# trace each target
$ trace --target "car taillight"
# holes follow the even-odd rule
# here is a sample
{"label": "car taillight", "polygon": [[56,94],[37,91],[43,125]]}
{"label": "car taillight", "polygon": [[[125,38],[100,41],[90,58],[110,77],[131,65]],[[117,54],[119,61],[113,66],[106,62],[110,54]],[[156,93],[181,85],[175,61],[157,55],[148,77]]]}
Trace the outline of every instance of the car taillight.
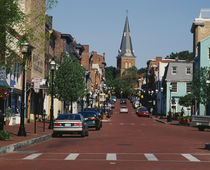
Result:
{"label": "car taillight", "polygon": [[82,123],[75,123],[75,126],[82,126]]}
{"label": "car taillight", "polygon": [[90,118],[90,120],[97,120],[97,118]]}
{"label": "car taillight", "polygon": [[61,123],[54,123],[54,126],[61,126]]}

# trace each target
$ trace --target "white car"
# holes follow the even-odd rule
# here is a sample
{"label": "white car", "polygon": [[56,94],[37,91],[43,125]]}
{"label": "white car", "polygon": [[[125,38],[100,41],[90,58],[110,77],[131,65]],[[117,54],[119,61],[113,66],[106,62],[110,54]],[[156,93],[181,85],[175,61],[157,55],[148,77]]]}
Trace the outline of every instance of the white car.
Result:
{"label": "white car", "polygon": [[128,107],[127,106],[124,106],[120,107],[120,113],[128,113]]}
{"label": "white car", "polygon": [[80,134],[82,137],[87,136],[88,136],[88,126],[83,117],[81,114],[60,114],[56,120],[54,122],[53,133],[53,137],[60,136],[62,136],[62,134]]}

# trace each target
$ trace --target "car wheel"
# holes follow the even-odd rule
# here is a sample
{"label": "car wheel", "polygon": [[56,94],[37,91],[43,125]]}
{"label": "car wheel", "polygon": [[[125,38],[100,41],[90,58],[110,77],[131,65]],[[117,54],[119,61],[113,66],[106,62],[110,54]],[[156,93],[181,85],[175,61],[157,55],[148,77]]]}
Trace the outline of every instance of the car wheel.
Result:
{"label": "car wheel", "polygon": [[89,133],[87,129],[85,136],[89,136]]}
{"label": "car wheel", "polygon": [[98,126],[97,125],[96,130],[100,130],[100,126]]}
{"label": "car wheel", "polygon": [[85,132],[84,129],[81,133],[81,137],[85,137]]}
{"label": "car wheel", "polygon": [[53,132],[52,137],[57,137],[57,133],[55,132]]}
{"label": "car wheel", "polygon": [[198,130],[200,131],[204,131],[205,128],[202,126],[198,126]]}

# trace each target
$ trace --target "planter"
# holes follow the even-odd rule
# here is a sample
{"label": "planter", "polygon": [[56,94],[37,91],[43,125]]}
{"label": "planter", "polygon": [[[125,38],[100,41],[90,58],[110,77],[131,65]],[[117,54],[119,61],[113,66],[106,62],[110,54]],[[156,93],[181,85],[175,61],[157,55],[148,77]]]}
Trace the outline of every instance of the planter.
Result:
{"label": "planter", "polygon": [[5,122],[5,126],[9,126],[9,120],[6,120]]}
{"label": "planter", "polygon": [[102,119],[103,117],[103,120],[106,120],[107,116],[105,115],[103,115]]}

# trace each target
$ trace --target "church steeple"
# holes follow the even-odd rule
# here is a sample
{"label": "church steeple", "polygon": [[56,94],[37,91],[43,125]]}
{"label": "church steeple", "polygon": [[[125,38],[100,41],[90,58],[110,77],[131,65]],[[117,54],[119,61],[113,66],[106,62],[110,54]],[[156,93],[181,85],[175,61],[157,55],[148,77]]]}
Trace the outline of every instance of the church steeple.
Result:
{"label": "church steeple", "polygon": [[130,33],[130,31],[128,19],[128,15],[127,13],[126,18],[123,34],[122,37],[121,44],[120,48],[118,52],[118,57],[133,57],[135,58],[132,46],[131,38]]}

